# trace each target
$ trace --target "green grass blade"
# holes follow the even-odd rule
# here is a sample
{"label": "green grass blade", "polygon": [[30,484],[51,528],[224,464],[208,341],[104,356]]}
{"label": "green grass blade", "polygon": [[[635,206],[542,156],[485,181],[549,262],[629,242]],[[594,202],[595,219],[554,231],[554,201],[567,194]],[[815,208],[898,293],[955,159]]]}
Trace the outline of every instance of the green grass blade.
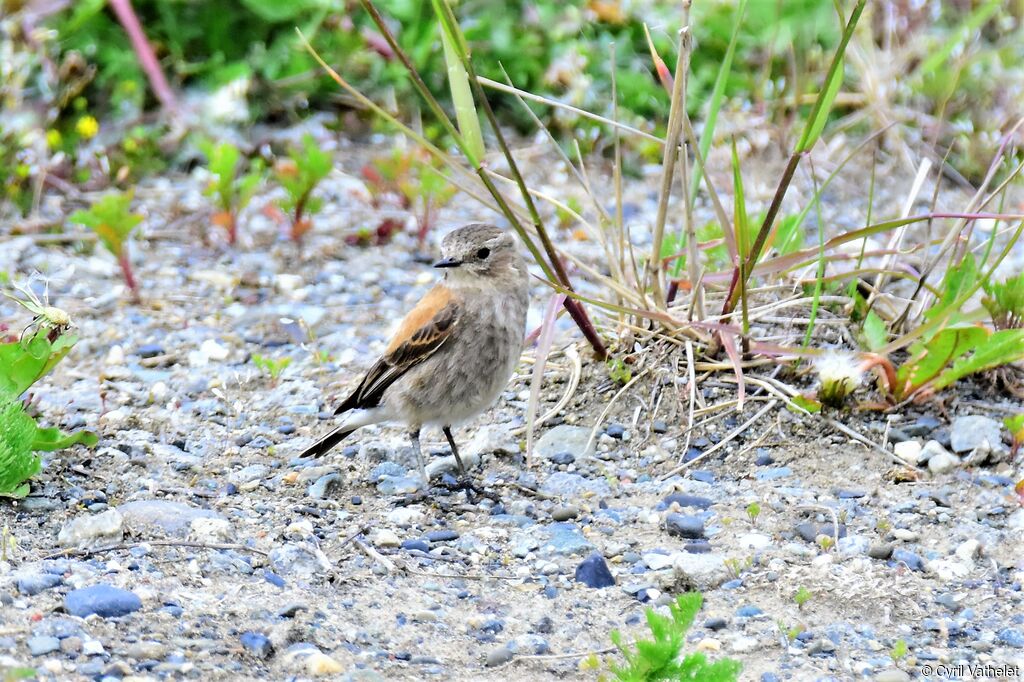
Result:
{"label": "green grass blade", "polygon": [[866,0],[859,0],[844,29],[840,43],[834,55],[822,89],[819,93],[796,148],[797,153],[807,152],[813,147],[823,130],[831,110],[831,106],[840,87],[843,79],[843,72],[844,54],[866,4]]}
{"label": "green grass blade", "polygon": [[443,0],[433,0],[434,11],[441,26],[441,36],[450,90],[459,130],[465,142],[467,156],[471,164],[475,166],[483,160],[485,149],[480,123],[472,93],[467,72],[457,50],[458,37],[454,35],[450,26],[444,17],[444,12],[439,4]]}

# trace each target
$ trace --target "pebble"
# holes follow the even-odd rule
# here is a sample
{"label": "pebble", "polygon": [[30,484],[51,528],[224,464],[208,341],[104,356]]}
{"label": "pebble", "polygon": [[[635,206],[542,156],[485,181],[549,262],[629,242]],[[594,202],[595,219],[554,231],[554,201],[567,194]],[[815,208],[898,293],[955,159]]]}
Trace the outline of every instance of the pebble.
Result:
{"label": "pebble", "polygon": [[142,608],[142,601],[135,593],[106,584],[101,583],[94,585],[74,590],[68,593],[65,598],[65,609],[69,614],[83,618],[89,615],[95,614],[104,618],[124,616]]}
{"label": "pebble", "polygon": [[458,532],[450,529],[442,529],[426,532],[425,537],[430,543],[446,542],[458,539],[460,536]]}
{"label": "pebble", "polygon": [[1024,647],[1024,631],[1017,628],[1008,627],[999,631],[998,636],[998,640],[1003,644],[1019,649]]}
{"label": "pebble", "polygon": [[891,668],[878,673],[874,678],[875,682],[910,682],[911,679],[908,673],[897,668]]}
{"label": "pebble", "polygon": [[339,662],[327,655],[320,652],[315,652],[306,657],[306,666],[307,673],[313,676],[323,676],[339,674],[343,672],[344,668]]}
{"label": "pebble", "polygon": [[669,513],[665,519],[665,525],[667,532],[671,535],[694,539],[703,537],[705,532],[704,522],[701,517],[679,513]]}
{"label": "pebble", "polygon": [[[955,455],[947,451],[935,441],[929,441],[928,445],[935,443],[941,450],[931,454],[928,460],[928,467],[930,472],[934,474],[944,474],[952,471],[959,467],[961,463],[959,458]],[[922,453],[922,457],[928,449],[927,444],[925,449]]]}
{"label": "pebble", "polygon": [[959,453],[967,452],[986,445],[993,451],[1004,449],[1002,441],[1002,427],[1000,423],[988,417],[975,415],[959,417],[953,421],[950,431],[950,447],[954,452]]}
{"label": "pebble", "polygon": [[28,639],[26,643],[32,656],[40,656],[60,650],[60,641],[57,637],[49,636],[33,636]]}
{"label": "pebble", "polygon": [[514,655],[510,648],[504,645],[492,650],[487,654],[485,662],[486,667],[495,667],[511,661]]}
{"label": "pebble", "polygon": [[545,432],[538,440],[535,446],[535,452],[539,457],[550,459],[555,455],[568,452],[577,458],[587,455],[586,448],[590,435],[590,428],[575,426],[567,424],[560,424]]}
{"label": "pebble", "polygon": [[770,481],[791,476],[793,471],[788,467],[777,467],[755,472],[755,479],[762,481]]}
{"label": "pebble", "polygon": [[418,539],[409,539],[401,542],[401,548],[407,550],[418,550],[424,552],[429,552],[430,546],[426,540]]}
{"label": "pebble", "polygon": [[261,658],[269,658],[273,651],[273,646],[267,636],[257,632],[244,632],[239,639],[246,650]]}
{"label": "pebble", "polygon": [[577,567],[575,573],[575,580],[589,587],[598,589],[613,586],[615,585],[615,579],[610,570],[604,558],[600,554],[595,552],[581,562]]}
{"label": "pebble", "polygon": [[273,571],[281,576],[297,577],[307,579],[320,575],[330,567],[329,562],[320,558],[315,551],[304,544],[290,543],[274,548],[268,556],[269,564]]}
{"label": "pebble", "polygon": [[374,545],[378,547],[385,548],[398,547],[401,545],[401,541],[397,534],[388,529],[379,529],[374,532],[371,539]]}
{"label": "pebble", "polygon": [[805,522],[796,525],[795,530],[802,539],[808,542],[815,542],[821,534],[833,539],[837,534],[840,539],[846,537],[846,527],[843,523],[838,524],[838,529],[833,523],[819,523]]}
{"label": "pebble", "polygon": [[689,584],[702,591],[713,589],[723,584],[730,576],[725,564],[725,556],[715,553],[700,553],[678,552],[672,555],[672,566],[675,579],[685,584]]}
{"label": "pebble", "polygon": [[116,509],[108,509],[98,514],[77,516],[64,524],[58,534],[58,544],[63,547],[89,547],[117,543],[122,541],[124,532],[124,519],[122,513]]}
{"label": "pebble", "polygon": [[889,559],[893,552],[893,545],[890,543],[872,543],[868,550],[868,556],[873,559],[880,560],[885,560]]}
{"label": "pebble", "polygon": [[27,596],[31,596],[60,585],[63,582],[61,576],[50,573],[34,573],[32,574],[22,575],[17,578],[17,586],[20,593]]}
{"label": "pebble", "polygon": [[561,505],[552,510],[551,517],[554,521],[567,521],[576,518],[580,512],[579,508],[571,504],[569,505]]}
{"label": "pebble", "polygon": [[914,571],[924,571],[924,563],[921,557],[914,553],[903,549],[899,548],[892,551],[891,559],[896,562],[905,564],[910,569]]}
{"label": "pebble", "polygon": [[167,500],[138,500],[121,505],[117,509],[123,517],[125,526],[135,536],[156,537],[170,536],[183,539],[188,537],[193,520],[201,518],[224,518],[219,514],[211,510],[194,507],[184,503]]}
{"label": "pebble", "polygon": [[307,495],[314,499],[325,499],[337,496],[344,484],[344,478],[340,473],[334,472],[319,477],[307,490]]}
{"label": "pebble", "polygon": [[895,443],[893,449],[894,454],[901,459],[913,463],[922,463],[921,455],[923,448],[920,442],[913,440],[909,440]]}
{"label": "pebble", "polygon": [[672,493],[664,498],[657,506],[656,510],[661,511],[669,508],[674,504],[681,508],[692,507],[703,510],[710,508],[714,503],[711,499],[699,496],[680,493]]}

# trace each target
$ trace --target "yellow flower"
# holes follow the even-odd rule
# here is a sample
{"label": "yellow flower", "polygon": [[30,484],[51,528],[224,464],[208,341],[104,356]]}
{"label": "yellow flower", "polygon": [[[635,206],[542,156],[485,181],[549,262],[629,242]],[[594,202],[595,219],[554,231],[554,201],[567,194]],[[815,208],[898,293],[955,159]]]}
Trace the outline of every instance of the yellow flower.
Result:
{"label": "yellow flower", "polygon": [[46,140],[47,144],[50,149],[55,149],[60,146],[62,140],[62,136],[59,130],[55,129],[49,129],[46,134]]}
{"label": "yellow flower", "polygon": [[83,138],[87,140],[95,137],[99,130],[99,125],[96,119],[88,114],[78,119],[75,128],[76,132]]}

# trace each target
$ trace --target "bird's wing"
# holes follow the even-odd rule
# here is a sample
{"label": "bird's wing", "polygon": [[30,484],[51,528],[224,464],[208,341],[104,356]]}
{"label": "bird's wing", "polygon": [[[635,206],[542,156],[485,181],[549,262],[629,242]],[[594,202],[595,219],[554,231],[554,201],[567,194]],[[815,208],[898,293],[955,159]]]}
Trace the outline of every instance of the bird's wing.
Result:
{"label": "bird's wing", "polygon": [[351,409],[375,407],[379,404],[385,390],[409,370],[425,360],[442,347],[451,336],[459,320],[460,307],[448,287],[438,284],[407,314],[388,346],[384,354],[369,370],[357,388],[337,409],[335,414],[340,414]]}

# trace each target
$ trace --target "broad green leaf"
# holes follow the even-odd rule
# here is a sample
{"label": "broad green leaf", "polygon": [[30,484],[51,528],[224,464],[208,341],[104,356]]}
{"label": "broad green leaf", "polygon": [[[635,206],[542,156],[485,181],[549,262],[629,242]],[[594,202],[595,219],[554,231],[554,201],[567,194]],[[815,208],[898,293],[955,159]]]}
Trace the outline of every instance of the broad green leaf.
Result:
{"label": "broad green leaf", "polygon": [[995,332],[978,343],[970,356],[957,358],[951,367],[942,372],[933,385],[937,389],[943,388],[968,375],[1006,365],[1024,359],[1024,329],[1009,329]]}
{"label": "broad green leaf", "polygon": [[433,0],[434,11],[441,28],[441,38],[447,71],[448,81],[459,130],[466,146],[468,159],[471,165],[475,166],[484,159],[485,148],[479,118],[473,97],[468,75],[462,59],[470,58],[464,51],[464,39],[456,33],[461,31],[459,26],[448,21],[449,17],[439,3],[445,0]]}
{"label": "broad green leaf", "polygon": [[47,338],[49,331],[40,328],[29,338],[0,345],[0,392],[5,390],[16,396],[20,396],[34,383],[44,376],[67,354],[79,338],[73,334],[65,334],[59,337],[52,343]]}
{"label": "broad green leaf", "polygon": [[898,398],[907,397],[942,373],[944,369],[966,353],[978,347],[988,335],[988,330],[977,326],[967,327],[946,327],[936,334],[927,342],[921,341],[911,347],[911,358],[902,365],[897,372]]}

